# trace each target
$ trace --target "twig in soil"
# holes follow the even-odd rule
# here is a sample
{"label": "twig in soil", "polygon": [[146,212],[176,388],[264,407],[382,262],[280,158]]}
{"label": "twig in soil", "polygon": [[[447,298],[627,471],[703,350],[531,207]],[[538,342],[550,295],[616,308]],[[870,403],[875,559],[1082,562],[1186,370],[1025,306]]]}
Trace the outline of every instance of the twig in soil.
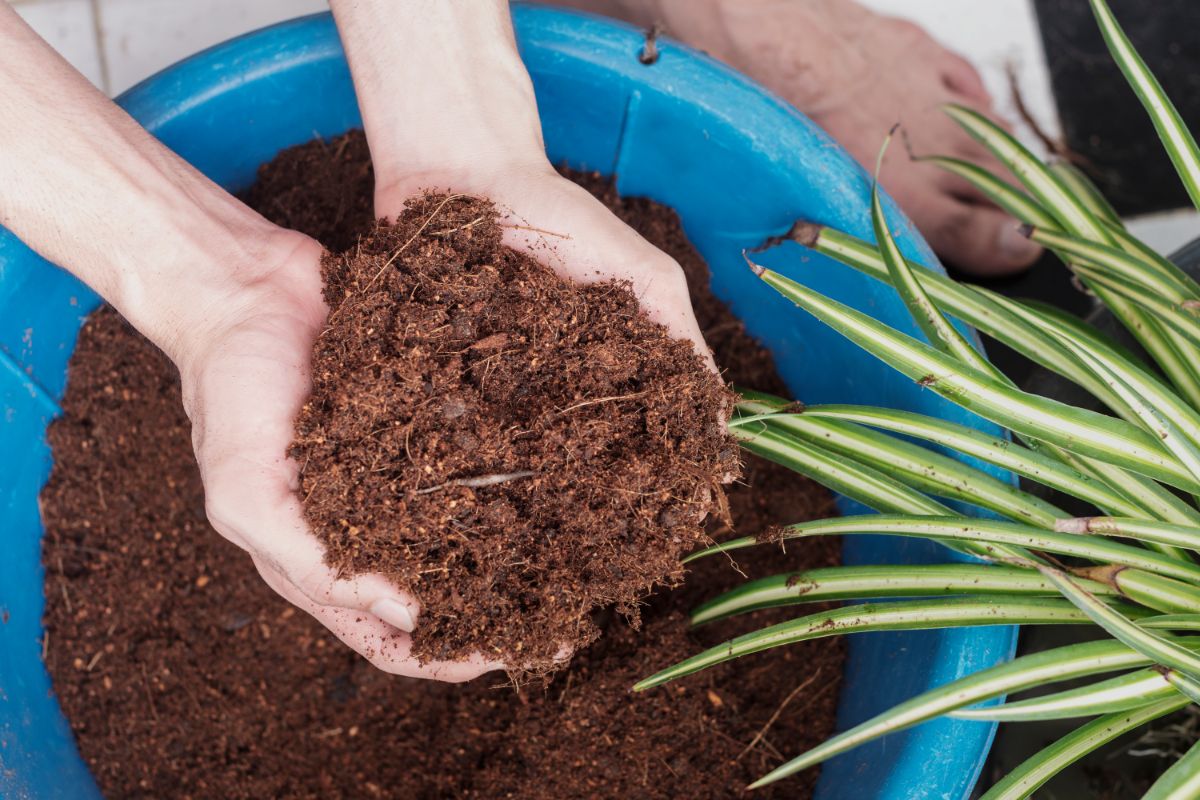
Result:
{"label": "twig in soil", "polygon": [[508,228],[516,230],[524,230],[532,232],[555,237],[566,240],[569,240],[573,237],[569,234],[561,233],[540,228],[531,225],[521,224],[501,224],[500,227]]}
{"label": "twig in soil", "polygon": [[752,750],[763,738],[771,727],[777,720],[785,708],[795,697],[799,693],[813,683],[821,675],[822,668],[819,667],[815,673],[796,687],[780,704],[765,724],[737,757],[735,761],[739,760]]}
{"label": "twig in soil", "polygon": [[531,477],[537,474],[533,471],[526,470],[509,473],[499,473],[467,478],[454,479],[438,485],[418,490],[414,493],[419,495],[431,493],[452,487],[481,488],[486,488],[514,480]]}
{"label": "twig in soil", "polygon": [[480,216],[469,222],[454,228],[439,231],[431,232],[429,236],[436,237],[445,237],[460,231],[467,230],[484,221],[486,217]]}
{"label": "twig in soil", "polygon": [[650,391],[645,389],[645,391],[618,396],[612,396],[587,400],[568,407],[558,412],[557,415],[563,415],[571,411],[584,407],[601,403],[623,401],[637,398],[643,396]]}
{"label": "twig in soil", "polygon": [[146,691],[149,706],[153,719],[157,723],[159,719],[153,697],[153,693],[150,686],[145,666],[145,664],[139,662],[139,667],[142,675],[144,687]]}
{"label": "twig in soil", "polygon": [[[56,548],[72,549],[72,550],[115,557],[118,555],[113,551],[86,545],[65,541],[56,541],[51,543],[51,547]],[[60,571],[61,569],[61,558],[60,560]]]}

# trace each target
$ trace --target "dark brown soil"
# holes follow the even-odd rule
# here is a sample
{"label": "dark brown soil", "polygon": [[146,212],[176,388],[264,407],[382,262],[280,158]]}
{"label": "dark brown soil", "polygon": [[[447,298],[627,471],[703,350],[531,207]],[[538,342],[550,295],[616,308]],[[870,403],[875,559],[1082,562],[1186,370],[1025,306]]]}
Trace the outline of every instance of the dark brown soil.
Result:
{"label": "dark brown soil", "polygon": [[[774,620],[784,609],[689,631],[685,609],[743,579],[725,560],[700,563],[682,588],[651,597],[637,632],[618,613],[601,615],[604,636],[549,682],[516,689],[485,678],[462,687],[403,679],[380,673],[328,635],[321,626],[277,597],[261,582],[247,556],[209,529],[174,370],[161,354],[106,309],[88,321],[73,359],[64,415],[49,431],[57,463],[42,498],[45,524],[47,664],[85,759],[109,798],[578,798],[721,798],[741,796],[744,784],[830,734],[843,651],[834,639],[759,654],[639,696],[628,693],[632,682],[700,648]],[[782,391],[768,357],[708,292],[705,266],[687,245],[672,211],[642,201],[617,199],[603,180],[578,178],[688,269],[701,323],[734,381]],[[737,533],[751,536],[772,523],[830,514],[828,494],[782,469],[753,458],[728,496]],[[753,575],[837,563],[836,542],[818,541],[784,556],[766,547],[738,560]],[[321,168],[339,145],[302,147],[263,171],[265,180],[299,159]],[[344,183],[314,184],[280,203],[332,203]],[[806,797],[817,774],[810,771],[754,796]],[[363,173],[361,161],[324,172],[328,182]],[[271,210],[268,197],[258,207],[296,222],[305,212],[288,205]],[[361,209],[342,218],[350,231],[371,224]],[[728,536],[714,520],[709,532]]]}
{"label": "dark brown soil", "polygon": [[312,392],[299,415],[291,455],[299,463],[304,512],[339,576],[379,573],[421,601],[412,652],[422,659],[452,660],[477,651],[520,670],[548,670],[565,644],[573,651],[592,642],[599,633],[591,613],[612,604],[636,618],[637,604],[654,586],[682,579],[681,557],[705,541],[704,519],[721,506],[724,477],[738,472],[738,448],[719,421],[732,396],[691,347],[640,313],[636,297],[625,283],[571,284],[528,255],[503,245],[495,208],[485,199],[431,193],[410,201],[397,220],[379,223],[348,251],[321,259],[329,319],[313,349]]}

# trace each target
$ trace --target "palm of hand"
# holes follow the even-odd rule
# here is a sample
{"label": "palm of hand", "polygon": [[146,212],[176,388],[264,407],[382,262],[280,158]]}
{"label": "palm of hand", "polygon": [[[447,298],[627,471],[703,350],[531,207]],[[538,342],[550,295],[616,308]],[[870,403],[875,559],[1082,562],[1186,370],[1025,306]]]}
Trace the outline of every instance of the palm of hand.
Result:
{"label": "palm of hand", "polygon": [[305,522],[297,490],[299,465],[287,457],[295,416],[308,395],[311,348],[326,319],[319,269],[320,247],[309,239],[274,270],[239,293],[239,307],[232,308],[197,352],[180,361],[185,406],[192,421],[194,446],[204,481],[208,516],[219,533],[249,552],[264,580],[281,596],[312,615],[340,639],[378,667],[391,673],[453,681],[467,680],[501,665],[478,658],[459,663],[419,663],[411,655],[410,623],[402,629],[388,623],[375,610],[404,626],[404,612],[387,607],[387,601],[401,604],[414,619],[419,605],[377,574],[341,581],[323,561],[323,548]]}

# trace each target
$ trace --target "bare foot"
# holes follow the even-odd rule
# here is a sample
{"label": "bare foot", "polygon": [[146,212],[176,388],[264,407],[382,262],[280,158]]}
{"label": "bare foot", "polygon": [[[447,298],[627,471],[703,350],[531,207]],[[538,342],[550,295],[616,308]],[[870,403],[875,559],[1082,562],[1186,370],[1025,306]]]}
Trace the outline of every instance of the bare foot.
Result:
{"label": "bare foot", "polygon": [[[601,13],[618,14],[635,24],[662,21],[668,33],[728,63],[786,99],[822,127],[869,170],[890,127],[900,122],[913,152],[918,155],[946,155],[968,160],[1006,177],[1004,169],[940,110],[947,103],[960,103],[993,117],[992,101],[973,66],[940,45],[915,24],[874,13],[849,0],[567,0],[571,4]],[[1016,222],[963,181],[933,166],[912,161],[898,148],[881,175],[883,184],[940,255],[973,275],[990,276],[1019,272],[1035,262],[1042,249],[1018,234]]]}

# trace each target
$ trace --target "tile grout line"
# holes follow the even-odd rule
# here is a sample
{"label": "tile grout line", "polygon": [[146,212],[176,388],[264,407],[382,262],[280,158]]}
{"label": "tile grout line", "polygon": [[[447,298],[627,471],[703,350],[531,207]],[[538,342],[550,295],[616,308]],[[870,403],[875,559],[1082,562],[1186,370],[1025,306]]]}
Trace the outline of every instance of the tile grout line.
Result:
{"label": "tile grout line", "polygon": [[93,36],[97,51],[100,73],[101,89],[106,96],[111,96],[111,83],[109,67],[105,47],[105,35],[103,30],[100,4],[100,0],[87,0],[91,11]]}

